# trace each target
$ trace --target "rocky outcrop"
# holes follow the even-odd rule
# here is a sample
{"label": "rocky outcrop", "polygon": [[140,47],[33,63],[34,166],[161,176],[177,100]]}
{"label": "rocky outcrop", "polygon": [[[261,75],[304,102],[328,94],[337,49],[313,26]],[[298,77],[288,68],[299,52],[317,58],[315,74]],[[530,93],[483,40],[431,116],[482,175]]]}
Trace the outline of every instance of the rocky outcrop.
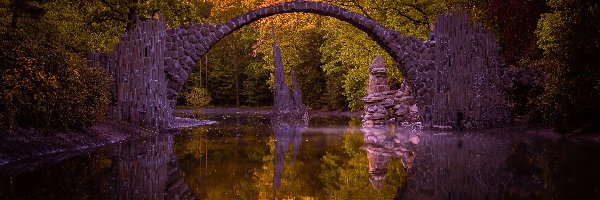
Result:
{"label": "rocky outcrop", "polygon": [[273,113],[277,115],[280,114],[287,114],[304,115],[307,111],[305,106],[302,101],[302,95],[300,91],[298,83],[293,70],[291,71],[292,83],[292,90],[290,90],[286,83],[285,78],[284,72],[285,72],[281,56],[281,51],[276,42],[275,31],[273,27],[273,37],[274,41],[273,45],[274,59],[274,77],[275,81],[274,96],[274,102]]}

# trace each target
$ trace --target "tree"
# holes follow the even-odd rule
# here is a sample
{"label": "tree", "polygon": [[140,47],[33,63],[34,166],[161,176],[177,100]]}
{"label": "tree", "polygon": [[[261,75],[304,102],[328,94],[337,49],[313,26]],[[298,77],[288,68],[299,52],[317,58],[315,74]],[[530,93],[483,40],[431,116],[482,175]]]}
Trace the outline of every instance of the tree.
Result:
{"label": "tree", "polygon": [[0,98],[0,126],[24,125],[38,127],[48,127],[66,129],[79,128],[92,125],[104,119],[107,111],[110,100],[109,86],[110,82],[106,70],[87,66],[78,55],[73,55],[58,47],[49,46],[42,42],[36,40],[19,29],[0,32],[0,48],[6,51],[0,51]]}
{"label": "tree", "polygon": [[546,122],[554,124],[560,132],[566,132],[588,125],[599,124],[600,102],[600,59],[600,17],[600,3],[593,1],[573,1],[551,0],[548,3],[553,12],[543,14],[538,24],[536,33],[539,38],[537,44],[544,52],[545,61],[541,68],[545,73],[545,85],[543,93],[537,100],[538,107],[541,111]]}

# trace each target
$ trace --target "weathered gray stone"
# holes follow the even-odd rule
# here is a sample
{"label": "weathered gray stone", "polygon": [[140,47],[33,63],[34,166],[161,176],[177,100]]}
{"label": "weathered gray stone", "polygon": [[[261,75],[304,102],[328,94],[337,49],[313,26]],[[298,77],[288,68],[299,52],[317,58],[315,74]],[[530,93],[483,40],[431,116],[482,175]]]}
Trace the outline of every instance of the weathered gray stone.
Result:
{"label": "weathered gray stone", "polygon": [[[431,37],[433,41],[424,41],[412,36],[401,36],[397,31],[384,28],[371,19],[338,6],[315,2],[298,1],[278,4],[253,11],[227,21],[224,25],[206,24],[194,24],[167,30],[164,24],[157,26],[141,23],[136,29],[126,32],[120,40],[119,48],[125,48],[130,52],[147,52],[152,55],[135,55],[127,62],[134,62],[131,66],[138,67],[136,63],[141,61],[140,57],[152,57],[156,54],[165,57],[163,62],[151,62],[164,64],[170,82],[181,82],[182,77],[179,72],[181,69],[189,71],[197,60],[215,44],[233,30],[248,23],[270,15],[293,11],[306,12],[335,17],[353,25],[364,31],[395,59],[397,67],[403,72],[406,84],[414,87],[415,93],[392,93],[385,80],[380,78],[385,72],[385,67],[370,70],[370,74],[378,78],[369,85],[370,95],[363,99],[368,103],[375,104],[382,103],[390,107],[390,100],[415,103],[420,106],[435,107],[440,109],[434,113],[428,110],[420,115],[425,124],[443,124],[450,120],[443,117],[452,115],[450,108],[464,111],[467,119],[482,119],[471,123],[474,128],[487,127],[505,124],[509,121],[504,90],[508,87],[516,84],[514,80],[528,84],[537,80],[528,74],[514,78],[504,72],[504,63],[494,37],[482,28],[469,23],[467,16],[445,16],[439,17]],[[150,51],[129,51],[131,49],[147,47],[137,47],[132,41],[137,37],[158,38],[147,42],[165,46],[148,46]],[[467,103],[450,102],[442,101],[444,96],[461,96]],[[473,32],[461,31],[450,32],[448,27],[463,27],[472,26]],[[117,80],[128,84],[135,80],[122,73]],[[403,100],[398,94],[413,95],[418,98],[413,101]],[[124,56],[115,54],[114,59],[124,60]],[[468,74],[474,71],[483,71],[485,74]],[[113,60],[112,69],[119,68]],[[373,125],[382,122],[373,120]],[[486,79],[475,79],[481,75]],[[119,71],[133,71],[127,68]],[[466,39],[474,42],[463,42]],[[476,109],[478,113],[470,112]],[[167,72],[175,70],[177,75],[172,72]]]}

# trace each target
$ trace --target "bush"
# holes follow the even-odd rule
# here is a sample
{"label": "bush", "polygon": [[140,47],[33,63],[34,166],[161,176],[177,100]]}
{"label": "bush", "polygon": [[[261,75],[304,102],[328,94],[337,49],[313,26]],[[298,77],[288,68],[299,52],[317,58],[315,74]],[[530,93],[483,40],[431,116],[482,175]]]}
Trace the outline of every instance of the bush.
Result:
{"label": "bush", "polygon": [[188,105],[190,106],[199,107],[203,107],[209,104],[211,100],[211,98],[207,90],[207,89],[200,87],[193,87],[185,96]]}
{"label": "bush", "polygon": [[8,30],[0,33],[0,64],[0,114],[0,127],[12,127],[16,125],[67,129],[74,129],[92,125],[103,119],[106,115],[110,99],[109,86],[110,82],[106,70],[87,66],[77,55],[70,54],[63,49],[56,47],[48,46],[36,41],[20,30]]}

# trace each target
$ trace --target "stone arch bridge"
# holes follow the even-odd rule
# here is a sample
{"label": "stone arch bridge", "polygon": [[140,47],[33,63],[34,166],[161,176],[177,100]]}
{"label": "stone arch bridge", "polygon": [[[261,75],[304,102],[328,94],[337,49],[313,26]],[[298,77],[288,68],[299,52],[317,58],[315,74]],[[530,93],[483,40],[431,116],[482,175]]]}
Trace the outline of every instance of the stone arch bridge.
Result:
{"label": "stone arch bridge", "polygon": [[113,51],[106,53],[91,53],[84,56],[94,65],[107,67],[115,79],[113,90],[113,103],[109,112],[110,117],[115,120],[139,124],[149,127],[163,128],[168,127],[178,94],[196,62],[220,40],[234,31],[259,19],[283,13],[303,12],[333,17],[350,24],[365,32],[384,49],[396,62],[398,68],[403,72],[406,82],[413,89],[420,110],[421,120],[428,125],[444,125],[456,122],[457,113],[474,124],[475,129],[504,125],[510,121],[506,99],[502,92],[507,79],[502,59],[498,54],[499,49],[492,34],[470,25],[465,14],[459,14],[443,23],[436,23],[432,40],[425,41],[416,37],[399,35],[398,31],[387,29],[372,19],[338,6],[324,3],[305,1],[293,1],[257,9],[229,20],[223,24],[195,24],[168,29],[163,19],[139,21],[121,36],[118,44]]}

